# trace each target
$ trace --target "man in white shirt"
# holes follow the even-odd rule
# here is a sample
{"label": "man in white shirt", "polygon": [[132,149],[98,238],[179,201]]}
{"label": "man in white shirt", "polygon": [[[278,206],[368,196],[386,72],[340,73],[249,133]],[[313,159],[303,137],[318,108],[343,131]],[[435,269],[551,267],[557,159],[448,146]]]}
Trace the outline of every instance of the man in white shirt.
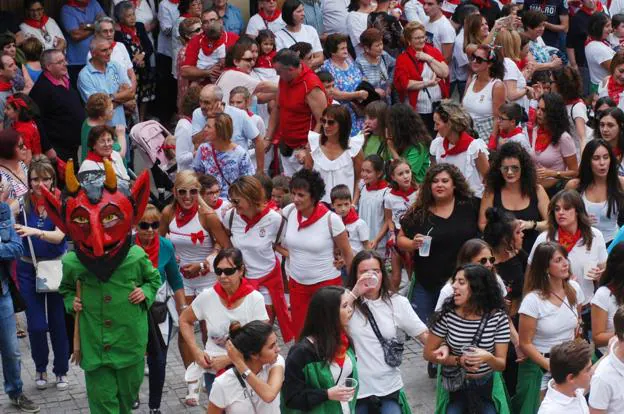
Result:
{"label": "man in white shirt", "polygon": [[447,64],[450,68],[453,48],[456,35],[455,30],[450,22],[443,14],[441,7],[442,0],[424,0],[424,10],[429,19],[425,26],[427,38],[428,42],[441,51]]}
{"label": "man in white shirt", "polygon": [[619,307],[614,316],[613,322],[615,334],[618,340],[612,347],[610,352],[598,366],[591,380],[591,391],[589,399],[590,414],[617,414],[624,413],[624,368],[624,307]]}
{"label": "man in white shirt", "polygon": [[550,353],[550,367],[552,378],[549,382],[547,392],[537,414],[589,414],[589,409],[583,393],[588,389],[592,373],[592,351],[589,343],[582,341],[568,341],[553,347]]}

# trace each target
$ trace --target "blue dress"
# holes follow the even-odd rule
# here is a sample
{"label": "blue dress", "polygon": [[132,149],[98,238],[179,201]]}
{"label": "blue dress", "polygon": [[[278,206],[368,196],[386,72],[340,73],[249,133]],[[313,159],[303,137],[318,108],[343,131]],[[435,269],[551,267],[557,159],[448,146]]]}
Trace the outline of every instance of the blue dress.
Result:
{"label": "blue dress", "polygon": [[[326,59],[320,69],[330,72],[334,79],[335,88],[343,92],[354,92],[363,79],[363,75],[359,68],[355,64],[353,60],[349,58],[347,61],[348,65],[348,69],[343,69],[336,66],[332,63],[331,59]],[[364,120],[364,116],[358,116],[353,109],[350,101],[340,101],[340,103],[346,106],[351,116],[352,127],[351,130],[351,136],[357,135],[363,127]]]}

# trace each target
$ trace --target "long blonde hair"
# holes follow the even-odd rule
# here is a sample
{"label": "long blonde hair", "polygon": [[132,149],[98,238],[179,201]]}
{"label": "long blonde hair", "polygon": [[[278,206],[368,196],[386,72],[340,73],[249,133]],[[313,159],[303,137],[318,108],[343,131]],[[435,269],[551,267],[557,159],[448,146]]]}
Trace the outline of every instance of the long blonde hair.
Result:
{"label": "long blonde hair", "polygon": [[502,49],[501,50],[504,57],[509,58],[515,61],[520,61],[521,39],[519,33],[515,31],[511,31],[504,29],[497,34],[494,44]]}

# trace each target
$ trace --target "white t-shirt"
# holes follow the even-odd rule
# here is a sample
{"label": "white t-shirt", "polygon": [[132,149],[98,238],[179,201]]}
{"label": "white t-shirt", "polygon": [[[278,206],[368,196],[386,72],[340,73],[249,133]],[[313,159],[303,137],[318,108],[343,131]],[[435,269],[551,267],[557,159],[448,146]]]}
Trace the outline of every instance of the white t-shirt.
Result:
{"label": "white t-shirt", "polygon": [[426,34],[428,43],[431,44],[439,50],[442,51],[442,45],[447,44],[454,44],[456,36],[455,30],[450,22],[443,14],[440,18],[433,22],[430,20],[425,24]]}
{"label": "white t-shirt", "polygon": [[212,287],[201,292],[193,301],[191,305],[193,311],[198,320],[205,321],[208,333],[208,338],[205,345],[205,351],[211,356],[226,355],[225,342],[228,338],[229,334],[229,327],[232,322],[239,322],[241,326],[255,320],[265,321],[269,319],[266,310],[264,301],[261,293],[257,291],[252,292],[246,296],[238,307],[231,309],[227,309],[221,302],[219,296]]}
{"label": "white t-shirt", "polygon": [[[607,259],[607,253],[604,239],[600,231],[592,227],[593,240],[591,248],[588,252],[586,245],[581,245],[582,239],[577,242],[577,243],[568,254],[568,259],[570,262],[571,273],[576,277],[576,281],[582,287],[584,300],[580,303],[584,305],[590,303],[594,293],[594,288],[593,281],[584,278],[584,267],[588,264],[593,262],[598,264],[605,263]],[[537,246],[541,243],[547,241],[547,232],[542,232],[537,238],[531,250],[528,260],[528,264],[531,264],[534,252]],[[559,240],[556,232],[555,234],[555,240]]]}
{"label": "white t-shirt", "polygon": [[208,69],[217,64],[223,59],[225,59],[226,53],[226,47],[224,43],[216,48],[213,52],[208,55],[204,53],[202,48],[199,49],[197,62],[196,67],[203,70]]}
{"label": "white t-shirt", "polygon": [[315,28],[309,25],[303,24],[299,32],[290,32],[286,27],[276,32],[275,31],[276,41],[276,50],[278,51],[282,49],[287,48],[298,42],[306,42],[311,44],[313,53],[319,52],[323,51],[319,36]]}
{"label": "white t-shirt", "polygon": [[[465,53],[463,45],[464,41],[464,32],[463,27],[455,38],[453,49],[452,64],[451,81],[461,81],[466,82],[468,75],[468,68],[469,62],[467,54]],[[417,0],[411,2],[419,3]]]}
{"label": "white t-shirt", "polygon": [[[247,390],[246,394],[233,369],[229,369],[215,379],[209,397],[209,401],[229,414],[248,414],[252,413],[263,414],[280,414],[280,395],[278,393],[274,400],[269,403],[264,402],[244,379]],[[285,367],[285,362],[282,356],[278,355],[276,362],[272,364],[265,364],[256,376],[261,381],[268,382],[269,375],[271,370],[276,367]]]}
{"label": "white t-shirt", "polygon": [[[333,243],[332,236],[336,237],[346,230],[341,218],[333,212],[329,212],[312,224],[299,230],[296,207],[286,207],[283,212],[287,222],[284,232],[283,246],[288,249],[289,253],[286,263],[287,274],[300,284],[310,285],[334,279],[341,274],[334,266]],[[329,229],[330,224],[332,229],[331,235]],[[328,215],[330,216],[328,224]]]}
{"label": "white t-shirt", "polygon": [[353,223],[345,225],[348,235],[349,242],[351,246],[354,255],[364,249],[363,241],[370,241],[369,228],[365,221],[360,218]]}
{"label": "white t-shirt", "polygon": [[347,20],[349,0],[321,0],[321,7],[323,18],[323,25],[325,34],[344,33],[347,26],[346,22]]}
{"label": "white t-shirt", "polygon": [[[552,347],[566,341],[574,339],[574,335],[578,322],[578,314],[576,306],[570,306],[567,297],[563,298],[564,302],[559,306],[555,306],[552,302],[547,299],[542,298],[540,293],[536,291],[532,291],[525,296],[520,306],[519,313],[536,319],[536,323],[535,334],[533,338],[533,344],[540,353],[549,353]],[[577,297],[577,304],[583,303],[584,297],[583,292],[578,284],[574,280],[568,283],[575,289]]]}
{"label": "white t-shirt", "polygon": [[[349,331],[357,354],[358,362],[359,389],[357,399],[364,398],[372,395],[381,396],[387,395],[402,388],[403,384],[399,367],[391,367],[386,364],[382,348],[367,318],[357,307],[349,323]],[[389,301],[379,298],[375,300],[364,300],[373,315],[382,336],[386,339],[396,338],[402,340],[403,336],[399,331],[403,331],[410,337],[414,338],[427,331],[427,327],[418,317],[407,298],[397,294],[393,294]]]}
{"label": "white t-shirt", "polygon": [[[133,65],[131,59],[127,50],[123,43],[119,42],[116,42],[111,54],[111,62],[116,62],[125,70],[133,69]],[[90,50],[87,56],[87,61],[90,61],[92,57]]]}
{"label": "white t-shirt", "polygon": [[432,141],[430,148],[430,154],[435,157],[437,163],[449,163],[458,167],[463,174],[474,193],[476,197],[481,198],[484,190],[483,179],[476,166],[476,160],[481,152],[488,158],[490,156],[485,142],[477,138],[472,141],[465,152],[455,155],[449,155],[444,158],[441,157],[445,152],[443,145],[443,138],[439,136]]}
{"label": "white t-shirt", "polygon": [[360,44],[360,36],[364,30],[366,30],[368,26],[368,19],[369,13],[365,13],[357,11],[353,11],[348,13],[346,24],[346,31],[349,36],[357,56],[361,56],[364,52],[363,48]]}
{"label": "white t-shirt", "polygon": [[[589,398],[589,406],[594,409],[603,410],[608,414],[619,414],[624,413],[624,362],[617,357],[614,352],[610,352],[607,356],[598,366],[591,380],[590,386],[591,392]],[[624,346],[621,342],[618,346]]]}
{"label": "white t-shirt", "polygon": [[[116,150],[111,153],[112,165],[117,176],[118,177],[125,180],[130,180],[129,176],[120,154]],[[80,166],[79,173],[95,170],[104,171],[104,164],[100,162],[93,161],[88,159],[85,159]]]}
{"label": "white t-shirt", "polygon": [[554,382],[552,378],[548,383],[548,389],[539,409],[538,414],[589,414],[589,409],[584,396],[584,389],[579,388],[575,390],[575,397],[570,397],[560,392],[553,388]]}
{"label": "white t-shirt", "polygon": [[401,229],[400,221],[403,216],[409,207],[415,202],[418,193],[419,192],[415,191],[407,197],[407,200],[400,195],[392,194],[392,190],[390,190],[385,193],[383,203],[385,209],[391,210],[392,214],[392,221],[396,229]]}
{"label": "white t-shirt", "polygon": [[[445,300],[453,295],[453,289],[451,281],[447,281],[440,291],[437,303],[436,302],[435,312],[440,311]],[[507,288],[503,280],[500,275],[496,274],[496,278],[502,295],[504,298],[507,294]]]}
{"label": "white t-shirt", "polygon": [[260,30],[265,30],[267,29],[275,33],[282,29],[282,28],[286,27],[286,23],[284,21],[281,16],[274,20],[270,22],[264,20],[259,14],[255,14],[249,19],[246,30],[246,34],[251,36],[255,38]]}
{"label": "white t-shirt", "polygon": [[176,155],[177,171],[192,170],[191,166],[194,156],[195,147],[192,141],[192,125],[190,120],[186,118],[181,118],[176,125],[174,133],[176,140]]}
{"label": "white t-shirt", "polygon": [[[568,116],[570,124],[570,134],[574,141],[575,145],[577,149],[577,158],[581,159],[580,158],[581,149],[580,146],[580,140],[578,132],[576,128],[576,119],[581,118],[584,124],[588,123],[587,108],[585,103],[581,100],[580,102],[566,105],[566,112]],[[587,126],[585,130],[586,136],[586,143],[591,137],[587,136]]]}
{"label": "white t-shirt", "polygon": [[585,53],[589,70],[591,82],[597,85],[609,74],[608,70],[603,68],[600,64],[607,61],[611,60],[615,54],[615,51],[605,44],[599,41],[593,41],[585,46]]}
{"label": "white t-shirt", "polygon": [[[614,326],[613,321],[614,315],[618,308],[615,296],[612,294],[610,289],[606,286],[601,286],[595,293],[591,301],[591,304],[594,305],[607,312],[607,324],[606,328],[607,332],[614,332]],[[607,347],[605,346],[599,348],[603,354],[607,352]]]}
{"label": "white t-shirt", "polygon": [[24,23],[20,23],[20,29],[24,35],[25,38],[31,37],[35,37],[37,39],[43,44],[44,50],[53,49],[55,44],[56,38],[60,38],[65,40],[65,38],[62,31],[54,19],[50,17],[44,26],[45,31],[49,34],[47,41],[43,33],[44,33],[41,29],[33,27]]}
{"label": "white t-shirt", "polygon": [[[520,90],[526,88],[527,84],[526,79],[516,64],[512,59],[508,58],[504,58],[505,76],[504,74],[503,81],[516,81],[516,88]],[[529,106],[529,100],[525,93],[525,95],[521,97],[514,101],[511,101],[511,103],[517,103],[526,110],[528,114]]]}

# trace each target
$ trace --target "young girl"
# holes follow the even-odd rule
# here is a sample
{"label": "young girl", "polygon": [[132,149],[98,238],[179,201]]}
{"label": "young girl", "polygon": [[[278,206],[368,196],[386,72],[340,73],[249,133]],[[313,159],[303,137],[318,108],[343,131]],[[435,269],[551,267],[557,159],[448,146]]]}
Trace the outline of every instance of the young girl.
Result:
{"label": "young girl", "polygon": [[356,190],[356,198],[354,198],[354,203],[358,208],[359,216],[368,224],[371,237],[370,246],[370,250],[376,250],[381,254],[385,253],[385,246],[387,239],[388,226],[385,219],[384,204],[384,197],[389,191],[388,183],[383,179],[384,175],[384,162],[380,156],[376,154],[372,154],[365,158],[361,167],[361,180]]}
{"label": "young girl", "polygon": [[490,137],[488,145],[488,150],[495,151],[508,141],[518,142],[530,155],[533,151],[529,142],[528,138],[520,125],[522,118],[522,107],[516,103],[509,103],[502,105],[499,109],[499,126],[497,136],[493,134]]}
{"label": "young girl", "polygon": [[201,187],[200,194],[205,203],[214,210],[218,218],[222,223],[226,212],[232,207],[230,202],[219,197],[221,189],[218,181],[214,176],[205,174],[198,174],[198,179]]}
{"label": "young girl", "polygon": [[412,173],[410,166],[404,159],[399,158],[392,161],[389,168],[388,173],[391,180],[391,190],[385,194],[384,199],[385,217],[386,225],[391,233],[388,242],[388,246],[391,247],[392,273],[391,278],[394,289],[398,290],[401,279],[401,272],[403,263],[408,267],[410,262],[407,257],[402,258],[401,253],[396,246],[396,236],[401,228],[400,221],[402,217],[409,207],[415,202],[417,194],[417,190],[413,182]]}
{"label": "young girl", "polygon": [[25,162],[28,166],[33,156],[42,154],[40,135],[37,125],[34,120],[37,115],[38,110],[35,104],[29,96],[22,93],[17,93],[8,97],[6,101],[6,105],[4,111],[5,117],[12,122],[13,127],[23,138],[24,144],[28,151],[28,155]]}
{"label": "young girl", "polygon": [[259,31],[256,40],[260,53],[257,59],[254,69],[255,74],[262,80],[271,80],[275,78],[277,74],[272,62],[273,57],[276,55],[275,44],[275,36],[272,31],[265,29]]}
{"label": "young girl", "polygon": [[387,104],[381,100],[377,100],[368,104],[365,109],[365,116],[363,132],[366,138],[363,150],[365,156],[373,154],[377,154],[384,160],[390,160],[390,155],[385,142],[385,123],[387,107]]}

